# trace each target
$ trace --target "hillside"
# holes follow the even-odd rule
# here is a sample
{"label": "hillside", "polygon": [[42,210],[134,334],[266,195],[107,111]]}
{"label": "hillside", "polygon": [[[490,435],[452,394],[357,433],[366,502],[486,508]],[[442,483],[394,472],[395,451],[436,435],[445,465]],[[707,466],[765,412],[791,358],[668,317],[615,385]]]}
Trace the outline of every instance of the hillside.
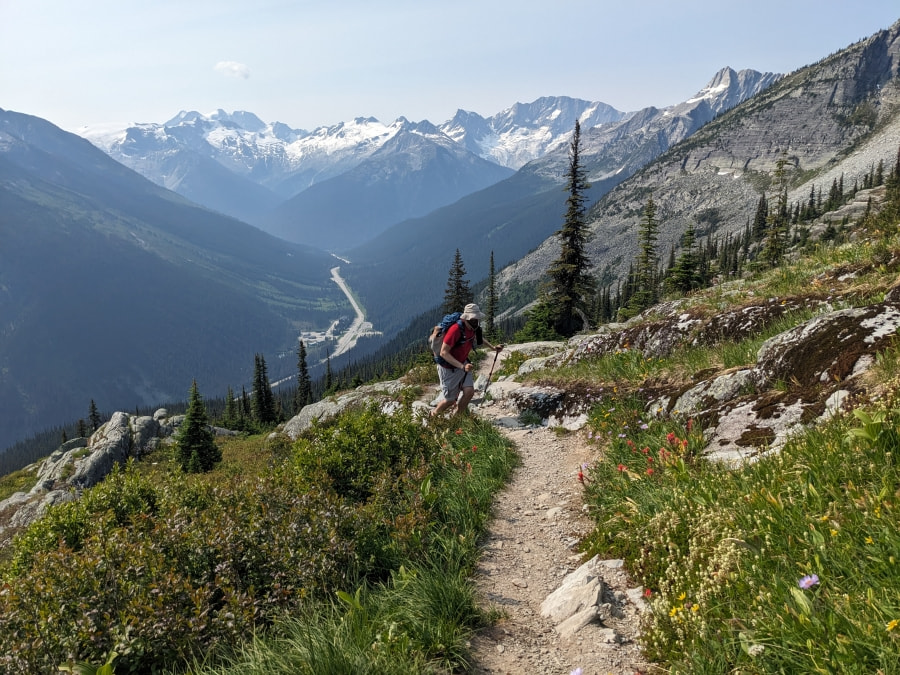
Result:
{"label": "hillside", "polygon": [[[691,221],[695,223],[699,237],[725,240],[728,235],[739,235],[750,221],[762,193],[772,195],[771,171],[782,154],[788,159],[791,203],[807,200],[811,189],[827,194],[832,181],[842,176],[847,189],[880,164],[892,165],[900,139],[900,21],[894,26],[781,79],[763,92],[723,114],[689,138],[676,145],[592,206],[588,217],[593,238],[587,249],[596,271],[623,280],[637,252],[636,233],[649,194],[658,208],[660,224],[658,251],[666,252],[677,243]],[[558,243],[549,237],[536,250],[501,273],[502,283],[523,282],[539,279],[557,254]]]}
{"label": "hillside", "polygon": [[5,411],[0,429],[0,449],[41,428],[85,417],[92,398],[102,410],[149,405],[183,399],[194,377],[204,390],[221,391],[249,380],[254,354],[293,351],[299,330],[325,327],[344,311],[346,300],[330,280],[331,257],[320,251],[285,243],[243,223],[206,211],[155,185],[111,159],[84,140],[37,118],[4,111],[0,113],[0,268],[0,405]]}

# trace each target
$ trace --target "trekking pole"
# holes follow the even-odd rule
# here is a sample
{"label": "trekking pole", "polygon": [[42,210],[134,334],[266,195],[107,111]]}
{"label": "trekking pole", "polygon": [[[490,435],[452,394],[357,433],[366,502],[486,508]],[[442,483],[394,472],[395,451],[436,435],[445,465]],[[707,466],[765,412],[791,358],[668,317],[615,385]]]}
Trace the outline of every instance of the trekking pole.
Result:
{"label": "trekking pole", "polygon": [[482,399],[486,398],[492,375],[495,366],[499,355],[499,351],[495,349],[495,357],[490,370],[489,374],[488,379],[485,385],[485,388]]}

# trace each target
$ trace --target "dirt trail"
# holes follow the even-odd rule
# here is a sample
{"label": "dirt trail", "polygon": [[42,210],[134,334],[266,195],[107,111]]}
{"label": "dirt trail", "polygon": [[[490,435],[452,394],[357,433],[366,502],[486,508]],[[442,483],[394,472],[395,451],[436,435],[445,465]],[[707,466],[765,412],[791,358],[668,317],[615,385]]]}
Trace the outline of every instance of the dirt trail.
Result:
{"label": "dirt trail", "polygon": [[[578,468],[597,459],[597,449],[587,443],[585,432],[558,433],[546,427],[525,428],[517,424],[516,413],[499,399],[480,406],[478,393],[472,411],[492,420],[515,444],[522,461],[507,487],[497,497],[475,580],[484,607],[499,609],[504,615],[497,624],[476,636],[472,643],[476,674],[568,674],[580,667],[584,675],[648,673],[648,667],[634,641],[639,631],[639,613],[637,607],[624,599],[631,586],[622,568],[605,570],[602,576],[609,589],[605,596],[619,608],[618,617],[587,625],[571,637],[563,638],[556,632],[553,622],[541,616],[541,604],[583,561],[578,551],[579,540],[593,528],[583,509],[583,486],[578,480]],[[493,359],[482,360],[482,372],[486,376]]]}

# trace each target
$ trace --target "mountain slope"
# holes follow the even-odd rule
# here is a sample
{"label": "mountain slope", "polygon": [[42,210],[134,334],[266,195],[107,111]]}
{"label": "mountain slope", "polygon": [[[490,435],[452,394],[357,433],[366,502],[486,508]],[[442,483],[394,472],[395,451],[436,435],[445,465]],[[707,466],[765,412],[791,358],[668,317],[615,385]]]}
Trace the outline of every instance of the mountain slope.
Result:
{"label": "mountain slope", "polygon": [[[568,144],[562,145],[521,168],[514,176],[427,216],[393,226],[372,241],[351,251],[348,256],[356,264],[345,271],[372,315],[382,322],[387,335],[402,327],[404,320],[439,303],[455,248],[460,247],[470,279],[486,277],[491,250],[495,252],[495,262],[501,266],[518,259],[546,240],[561,226],[565,209],[564,178],[568,163]],[[594,202],[666,150],[669,145],[689,136],[720,113],[771,85],[780,75],[724,69],[715,75],[709,84],[688,101],[667,109],[647,108],[613,124],[582,130],[581,160],[592,184],[588,197]],[[394,272],[404,270],[402,279]]]}
{"label": "mountain slope", "polygon": [[314,185],[286,202],[260,224],[265,230],[285,239],[332,250],[345,250],[369,240],[389,226],[411,217],[421,216],[509,176],[512,172],[464,150],[429,123],[412,124],[401,119],[396,133],[368,158],[346,173]]}
{"label": "mountain slope", "polygon": [[[588,217],[594,237],[587,247],[597,271],[605,268],[622,279],[637,252],[637,235],[642,209],[652,193],[661,224],[657,251],[663,256],[694,220],[700,237],[740,232],[752,217],[761,193],[770,189],[771,173],[782,154],[789,160],[792,200],[805,200],[812,186],[827,193],[831,182],[844,174],[847,187],[881,161],[893,162],[900,142],[900,84],[897,79],[900,60],[900,22],[809,67],[796,71],[744,103],[723,114],[688,139],[676,145],[592,207]],[[557,245],[552,238],[543,242],[538,249],[500,275],[501,284],[539,279],[556,255]]]}
{"label": "mountain slope", "polygon": [[195,377],[202,391],[214,393],[249,380],[253,353],[292,350],[299,328],[325,327],[337,314],[345,299],[329,279],[330,257],[321,252],[282,242],[244,223],[203,210],[156,186],[114,161],[84,140],[35,117],[0,110],[0,310],[0,406],[4,411],[0,448],[37,429],[85,416],[90,398],[102,409],[181,399]]}

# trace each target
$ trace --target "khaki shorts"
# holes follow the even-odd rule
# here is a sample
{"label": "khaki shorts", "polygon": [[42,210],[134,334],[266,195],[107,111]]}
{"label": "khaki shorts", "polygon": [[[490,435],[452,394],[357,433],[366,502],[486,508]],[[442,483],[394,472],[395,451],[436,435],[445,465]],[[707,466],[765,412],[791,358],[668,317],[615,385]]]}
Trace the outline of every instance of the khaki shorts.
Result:
{"label": "khaki shorts", "polygon": [[471,372],[467,372],[463,369],[450,369],[439,365],[437,366],[442,394],[445,400],[452,401],[456,401],[460,393],[464,388],[469,387],[474,388],[474,380]]}

